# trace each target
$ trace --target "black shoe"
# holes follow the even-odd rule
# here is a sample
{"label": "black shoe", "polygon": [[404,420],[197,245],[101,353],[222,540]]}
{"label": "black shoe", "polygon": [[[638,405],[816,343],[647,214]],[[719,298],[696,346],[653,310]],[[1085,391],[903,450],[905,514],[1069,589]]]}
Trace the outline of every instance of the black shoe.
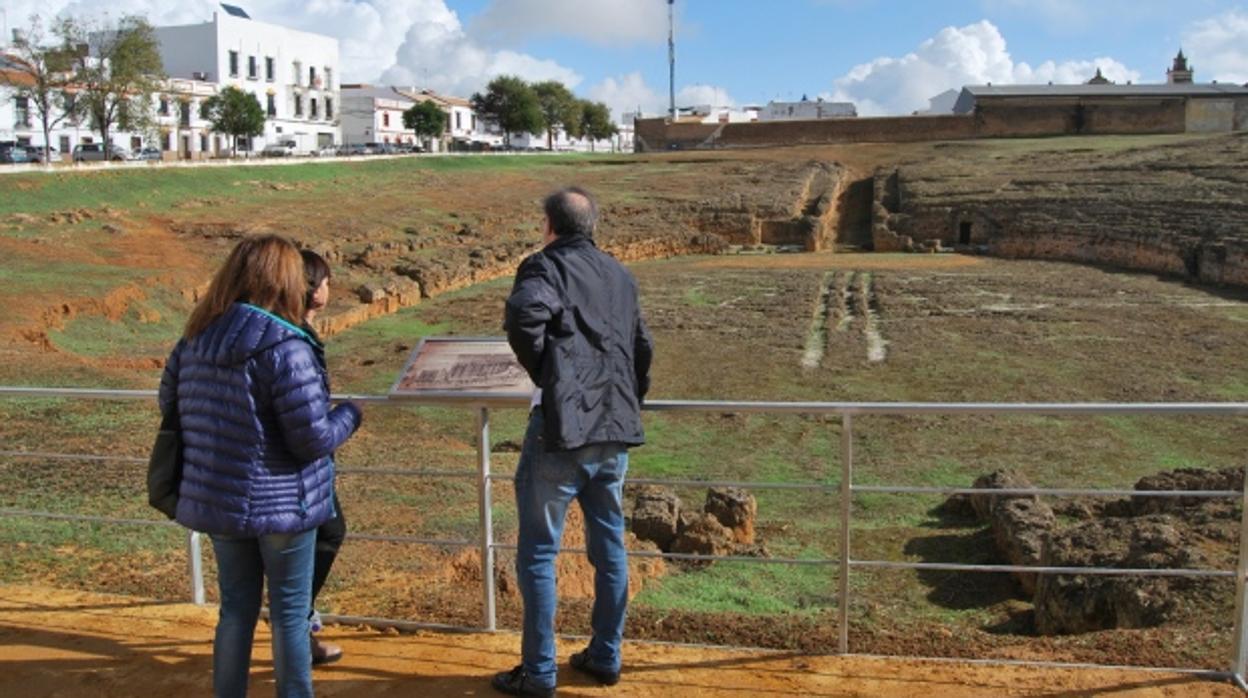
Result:
{"label": "black shoe", "polygon": [[618,683],[620,676],[618,671],[613,672],[597,668],[590,662],[588,649],[572,654],[569,661],[571,667],[593,678],[603,685],[608,686],[612,686]]}
{"label": "black shoe", "polygon": [[533,683],[522,665],[518,665],[513,670],[496,674],[492,679],[491,686],[498,691],[506,694],[520,696],[536,696],[542,698],[553,698],[556,694],[555,686],[549,687],[539,686]]}

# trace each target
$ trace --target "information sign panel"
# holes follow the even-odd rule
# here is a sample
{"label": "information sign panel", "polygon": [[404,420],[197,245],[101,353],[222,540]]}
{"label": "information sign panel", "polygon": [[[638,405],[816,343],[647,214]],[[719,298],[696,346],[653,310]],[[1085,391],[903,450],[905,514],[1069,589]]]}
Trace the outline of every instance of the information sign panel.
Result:
{"label": "information sign panel", "polygon": [[528,399],[535,389],[525,370],[520,366],[507,342],[500,338],[473,338],[433,337],[422,340],[413,351],[390,392],[392,397],[413,397],[463,399]]}

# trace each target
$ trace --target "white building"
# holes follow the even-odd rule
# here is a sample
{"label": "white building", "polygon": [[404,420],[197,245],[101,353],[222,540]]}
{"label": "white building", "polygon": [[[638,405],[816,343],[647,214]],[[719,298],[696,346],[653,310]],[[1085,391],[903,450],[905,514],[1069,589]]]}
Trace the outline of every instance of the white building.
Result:
{"label": "white building", "polygon": [[760,111],[758,119],[762,121],[813,120],[836,118],[852,118],[858,115],[854,104],[847,102],[828,102],[820,98],[812,101],[804,97],[801,101],[793,102],[783,102],[771,101]]}
{"label": "white building", "polygon": [[340,91],[342,100],[341,127],[343,143],[348,144],[380,143],[413,144],[417,142],[414,132],[405,128],[403,121],[403,113],[415,104],[414,100],[392,87],[377,87],[364,84],[343,84]]}
{"label": "white building", "polygon": [[[337,39],[253,20],[235,6],[222,5],[222,12],[214,12],[211,22],[180,26],[158,27],[155,31],[166,73],[172,78],[212,83],[218,90],[230,85],[255,95],[268,116],[264,134],[251,143],[240,142],[240,149],[259,150],[268,144],[293,141],[297,152],[304,153],[340,142],[338,73],[339,51]],[[191,137],[192,153],[198,150],[200,138]]]}
{"label": "white building", "polygon": [[428,89],[411,88],[394,88],[416,102],[431,102],[437,105],[447,116],[446,128],[442,136],[436,139],[429,139],[421,144],[430,152],[451,151],[464,151],[498,147],[502,142],[502,131],[497,131],[476,113],[469,100],[459,97],[440,94]]}

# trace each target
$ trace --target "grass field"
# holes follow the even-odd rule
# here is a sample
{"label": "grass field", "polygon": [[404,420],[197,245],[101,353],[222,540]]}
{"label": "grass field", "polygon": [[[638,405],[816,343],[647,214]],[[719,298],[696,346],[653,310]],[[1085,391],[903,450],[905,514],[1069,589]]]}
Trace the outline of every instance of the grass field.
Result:
{"label": "grass field", "polygon": [[[951,256],[821,254],[678,258],[633,264],[658,347],[653,398],[749,400],[1065,402],[1248,401],[1248,301],[1236,292],[1195,287],[1151,275],[1074,265]],[[20,199],[0,198],[0,244],[15,254],[0,268],[1,298],[26,302],[4,323],[0,379],[11,384],[152,387],[192,302],[188,294],[228,244],[234,231],[254,216],[279,229],[307,216],[301,240],[335,245],[347,266],[338,294],[372,271],[351,259],[415,226],[433,254],[463,245],[451,231],[468,222],[509,241],[529,236],[534,198],[558,181],[624,182],[607,197],[613,205],[679,208],[708,184],[683,180],[699,165],[684,161],[560,157],[403,160],[376,163],[71,174],[16,178]],[[855,420],[855,483],[967,487],[978,475],[1006,466],[1022,471],[1038,486],[1131,486],[1141,476],[1176,467],[1224,468],[1243,464],[1243,419],[1011,417],[862,417]],[[908,637],[930,637],[937,651],[1220,666],[1227,652],[1229,606],[1202,627],[1179,627],[1190,641],[1169,648],[1165,631],[1035,641],[1026,630],[1027,603],[1006,576],[859,572],[852,575],[854,638],[864,650],[911,651]],[[470,413],[454,408],[368,406],[365,427],[341,453],[339,488],[351,531],[474,541],[476,536],[475,431]],[[662,638],[808,648],[827,642],[836,605],[836,566],[721,563],[701,570],[673,566],[639,591],[630,633]],[[647,445],[633,452],[633,477],[838,483],[841,422],[834,417],[647,413]],[[131,529],[0,516],[0,582],[43,582],[168,597],[185,596],[184,558],[177,529]],[[326,591],[323,605],[336,612],[469,624],[479,622],[479,574],[460,550],[357,541],[348,544]],[[507,277],[444,294],[340,332],[327,343],[335,391],[383,393],[421,337],[498,335]],[[142,458],[157,421],[149,403],[0,400],[0,450],[91,452]],[[142,496],[142,464],[61,461],[0,456],[0,507],[152,519]],[[854,499],[853,556],[858,559],[995,562],[985,528],[935,513],[939,498],[861,494]],[[758,490],[760,538],[772,556],[811,559],[838,556],[837,495]],[[871,361],[866,315],[851,314],[816,329],[821,290],[838,279],[869,289],[886,358]],[[498,539],[515,540],[511,488],[504,480],[493,486]],[[1078,148],[1060,140],[983,145],[985,158]],[[493,415],[492,442],[519,442],[525,415],[509,409]],[[457,471],[464,478],[426,479],[350,473],[366,467]],[[583,599],[568,599],[561,623],[583,632]],[[49,215],[83,207],[97,212],[79,223],[52,222]],[[515,627],[519,611],[515,596],[500,598],[502,621]],[[496,447],[495,472],[514,469],[515,452]],[[679,488],[687,505],[700,506],[704,490]],[[822,350],[812,368],[801,364],[811,348]],[[1129,139],[1104,144],[1107,150],[1139,146]],[[644,212],[622,227],[659,220]]]}

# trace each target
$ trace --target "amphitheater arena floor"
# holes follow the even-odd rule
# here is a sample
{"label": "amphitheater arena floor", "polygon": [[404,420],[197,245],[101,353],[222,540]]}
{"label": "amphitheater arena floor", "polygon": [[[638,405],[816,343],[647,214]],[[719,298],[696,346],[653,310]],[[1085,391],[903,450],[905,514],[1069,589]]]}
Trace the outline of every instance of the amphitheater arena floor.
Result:
{"label": "amphitheater arena floor", "polygon": [[[611,689],[589,685],[570,670],[562,671],[559,696],[921,696],[925,698],[980,696],[1240,696],[1233,686],[1188,676],[1142,671],[1063,669],[751,652],[630,642],[626,648],[626,672],[621,683]],[[0,696],[29,698],[58,696],[125,697],[140,695],[185,698],[210,694],[211,644],[216,609],[119,596],[36,587],[0,585]],[[515,634],[400,633],[334,625],[325,635],[346,650],[343,661],[315,672],[317,695],[338,697],[411,696],[493,696],[486,677],[515,664],[520,638]],[[272,669],[268,630],[261,622],[253,658],[251,695],[263,696],[272,694]],[[577,649],[578,642],[560,643],[561,659]]]}

